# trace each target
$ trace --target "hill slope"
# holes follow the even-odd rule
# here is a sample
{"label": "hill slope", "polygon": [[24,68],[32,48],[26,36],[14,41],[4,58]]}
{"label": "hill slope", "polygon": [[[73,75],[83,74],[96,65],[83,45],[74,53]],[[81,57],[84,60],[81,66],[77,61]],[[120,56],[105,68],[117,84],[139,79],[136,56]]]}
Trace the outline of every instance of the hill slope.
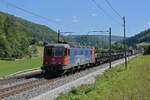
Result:
{"label": "hill slope", "polygon": [[127,45],[132,46],[134,46],[139,43],[145,42],[146,43],[150,42],[150,29],[148,29],[144,31],[139,33],[139,34],[136,35],[132,37],[128,38],[126,42],[127,42]]}
{"label": "hill slope", "polygon": [[[108,47],[109,40],[109,36],[107,35],[71,35],[73,36],[69,36],[77,41],[77,42],[82,43],[82,42],[88,45],[92,45],[93,46],[98,45],[100,47]],[[119,36],[112,36],[112,43],[117,42],[119,42],[123,40],[123,37]]]}
{"label": "hill slope", "polygon": [[[27,35],[31,37],[35,37],[39,39],[39,40],[43,40],[44,36],[46,38],[44,39],[48,42],[56,42],[57,40],[57,36],[56,38],[57,34],[57,33],[48,27],[44,25],[37,24],[26,20],[12,15],[1,12],[0,13],[1,15],[10,19],[20,24],[21,26],[22,27],[26,29],[27,31]],[[50,38],[47,37],[52,37]]]}
{"label": "hill slope", "polygon": [[[111,35],[113,36],[110,38],[112,38],[112,42],[121,42],[124,38],[120,36]],[[109,42],[109,36],[107,35],[100,35],[100,37],[104,39],[104,40]]]}
{"label": "hill slope", "polygon": [[36,39],[42,41],[44,37],[47,42],[52,43],[57,41],[57,33],[51,29],[46,26],[33,23],[28,21],[21,18],[16,17],[12,15],[1,12],[0,13],[0,58],[11,58],[9,57],[19,58],[24,56],[27,55],[28,51],[28,48],[32,41]]}
{"label": "hill slope", "polygon": [[72,38],[77,42],[79,43],[83,43],[87,45],[96,46],[96,45],[100,47],[107,48],[108,46],[108,42],[106,41],[102,38],[98,36],[94,35],[71,35],[73,36],[68,36]]}
{"label": "hill slope", "polygon": [[5,14],[0,12],[0,57],[18,57],[18,56],[20,57],[26,54],[28,50],[27,50],[29,46],[28,35],[27,37],[27,32],[26,28],[22,27],[22,25],[16,21],[16,20],[11,17],[10,17]]}

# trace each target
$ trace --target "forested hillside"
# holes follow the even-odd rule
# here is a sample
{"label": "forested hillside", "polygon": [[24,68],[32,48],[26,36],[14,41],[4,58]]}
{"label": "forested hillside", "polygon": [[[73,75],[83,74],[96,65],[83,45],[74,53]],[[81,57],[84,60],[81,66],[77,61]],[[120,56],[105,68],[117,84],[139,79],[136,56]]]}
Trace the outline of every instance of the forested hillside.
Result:
{"label": "forested hillside", "polygon": [[108,46],[108,42],[106,41],[102,38],[98,36],[94,35],[74,35],[69,37],[73,38],[76,42],[81,43],[83,43],[87,45],[96,46],[103,48],[107,48]]}
{"label": "forested hillside", "polygon": [[[14,21],[20,24],[21,26],[22,27],[26,29],[27,31],[27,35],[29,35],[31,37],[35,37],[39,39],[39,40],[43,40],[44,37],[45,39],[45,41],[50,42],[56,42],[57,41],[57,37],[55,36],[57,36],[56,32],[51,29],[48,27],[44,25],[37,24],[23,19],[12,15],[1,12],[0,13],[1,15],[5,17],[9,18]],[[52,38],[49,38],[50,37]]]}
{"label": "forested hillside", "polygon": [[[112,39],[113,44],[115,42],[121,42],[124,38],[120,36],[111,35],[113,36],[111,37]],[[106,41],[109,42],[109,36],[107,35],[98,35]]]}
{"label": "forested hillside", "polygon": [[[77,41],[77,42],[82,43],[83,42],[89,45],[95,46],[96,45],[100,47],[107,48],[108,46],[109,40],[109,36],[107,35],[94,35],[96,36],[92,35],[71,35],[73,36],[69,36]],[[123,40],[123,37],[119,36],[112,36],[112,43],[117,42],[119,42]]]}
{"label": "forested hillside", "polygon": [[46,42],[52,43],[57,41],[57,36],[56,32],[46,26],[33,23],[28,21],[21,18],[16,17],[12,15],[7,14],[2,12],[0,12],[0,58],[9,58],[11,57],[16,58],[20,58],[28,54],[28,49],[29,45],[34,44],[35,41],[43,40],[44,37]]}
{"label": "forested hillside", "polygon": [[22,26],[28,29],[28,36],[33,37],[39,38],[37,39],[44,41],[42,40],[49,42],[49,43],[53,43],[57,41],[57,33],[48,27],[44,25],[36,24],[25,20],[20,18],[16,18],[15,16],[16,21],[22,24]]}
{"label": "forested hillside", "polygon": [[127,39],[127,45],[132,46],[134,46],[139,43],[146,42],[144,43],[150,42],[150,29],[148,29],[144,31],[139,33],[139,34],[136,35]]}
{"label": "forested hillside", "polygon": [[26,53],[27,55],[29,44],[29,40],[27,34],[28,30],[25,28],[19,23],[11,17],[8,16],[3,13],[0,13],[0,57],[21,57],[25,55]]}

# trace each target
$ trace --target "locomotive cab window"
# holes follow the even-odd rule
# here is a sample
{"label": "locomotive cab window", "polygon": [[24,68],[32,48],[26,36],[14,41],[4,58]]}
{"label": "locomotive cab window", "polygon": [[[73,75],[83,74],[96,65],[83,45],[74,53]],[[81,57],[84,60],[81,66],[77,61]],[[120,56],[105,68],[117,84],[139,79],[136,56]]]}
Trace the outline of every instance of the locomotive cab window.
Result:
{"label": "locomotive cab window", "polygon": [[64,56],[64,51],[66,50],[63,48],[55,48],[55,56]]}
{"label": "locomotive cab window", "polygon": [[68,56],[70,56],[70,49],[68,49]]}
{"label": "locomotive cab window", "polygon": [[67,48],[65,48],[65,56],[67,56]]}
{"label": "locomotive cab window", "polygon": [[52,48],[45,48],[44,51],[44,56],[52,56]]}

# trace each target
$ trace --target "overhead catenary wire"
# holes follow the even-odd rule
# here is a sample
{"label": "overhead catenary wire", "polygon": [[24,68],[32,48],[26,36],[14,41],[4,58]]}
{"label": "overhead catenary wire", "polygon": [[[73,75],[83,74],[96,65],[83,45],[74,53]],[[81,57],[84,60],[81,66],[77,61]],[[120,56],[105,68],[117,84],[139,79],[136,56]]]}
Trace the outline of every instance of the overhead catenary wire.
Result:
{"label": "overhead catenary wire", "polygon": [[[64,24],[60,22],[56,22],[56,21],[51,19],[44,16],[42,16],[38,14],[31,11],[25,9],[21,7],[16,6],[16,5],[6,1],[7,0],[0,0],[0,2],[1,2],[7,5],[8,6],[10,6],[14,8],[29,14],[37,17],[46,21],[48,21],[56,24],[64,27],[64,28],[67,27],[69,29],[71,29],[71,26],[74,24]],[[81,28],[77,30],[81,30],[82,32],[83,28]]]}
{"label": "overhead catenary wire", "polygon": [[[59,22],[60,23],[53,21],[55,20],[52,20],[44,16],[42,16],[38,14],[31,11],[29,11],[23,8],[17,6],[13,4],[8,2],[5,0],[0,0],[0,1],[8,6],[10,6],[14,8],[29,14],[37,17],[46,21],[51,22],[64,27],[69,27],[65,25],[64,24]],[[43,34],[43,41],[45,42],[46,41],[45,34],[44,32]]]}
{"label": "overhead catenary wire", "polygon": [[111,4],[108,0],[105,0],[106,2],[115,13],[122,19],[122,17],[120,13],[116,10],[115,10]]}
{"label": "overhead catenary wire", "polygon": [[44,16],[42,16],[38,14],[27,10],[23,8],[17,6],[13,4],[8,2],[5,0],[1,0],[1,2],[5,3],[5,4],[14,8],[22,11],[29,14],[40,18],[46,21],[47,21],[60,25],[61,24],[62,26],[66,26],[65,25],[59,22],[59,23],[55,21]]}
{"label": "overhead catenary wire", "polygon": [[96,6],[98,8],[108,17],[110,18],[115,22],[120,25],[122,24],[115,19],[108,13],[103,9],[103,7],[94,0],[91,0]]}

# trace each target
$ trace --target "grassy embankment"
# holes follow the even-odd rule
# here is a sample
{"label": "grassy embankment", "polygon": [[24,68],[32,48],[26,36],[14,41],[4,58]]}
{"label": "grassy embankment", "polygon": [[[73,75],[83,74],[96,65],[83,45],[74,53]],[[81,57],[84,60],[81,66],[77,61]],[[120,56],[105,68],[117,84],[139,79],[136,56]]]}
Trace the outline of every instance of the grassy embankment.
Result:
{"label": "grassy embankment", "polygon": [[31,56],[33,56],[30,60],[30,58],[21,59],[16,61],[10,61],[0,60],[0,77],[6,76],[10,74],[16,73],[17,72],[26,70],[36,68],[41,67],[43,62],[43,55],[42,57],[43,53],[43,47],[37,47],[38,52],[35,56],[35,54]]}
{"label": "grassy embankment", "polygon": [[150,43],[139,43],[135,45],[138,47],[142,46],[146,46],[150,45]]}
{"label": "grassy embankment", "polygon": [[72,88],[72,89],[69,93],[65,94],[62,93],[57,99],[58,100],[150,100],[150,55],[145,56],[141,55],[137,57],[130,60],[128,64],[128,68],[129,69],[125,70],[123,65],[113,68],[109,70],[105,71],[103,75],[100,75],[96,77],[96,80],[94,84],[83,85],[76,88]]}

